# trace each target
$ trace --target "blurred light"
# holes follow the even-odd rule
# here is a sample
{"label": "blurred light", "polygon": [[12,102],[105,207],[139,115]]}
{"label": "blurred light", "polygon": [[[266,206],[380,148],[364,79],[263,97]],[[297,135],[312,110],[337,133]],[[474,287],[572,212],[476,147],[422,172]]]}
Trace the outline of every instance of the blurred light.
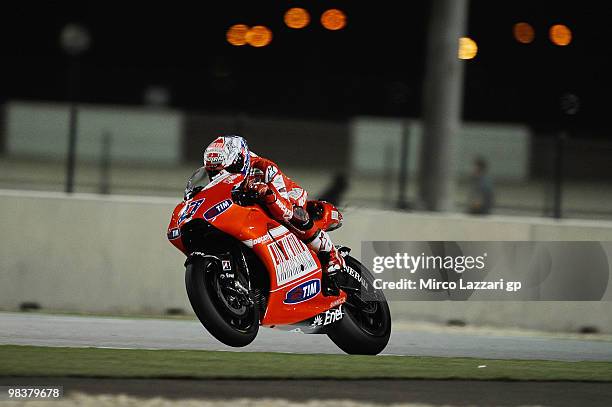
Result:
{"label": "blurred light", "polygon": [[267,45],[271,42],[272,38],[272,33],[267,27],[263,26],[253,26],[246,34],[246,42],[252,46],[257,47],[263,47]]}
{"label": "blurred light", "polygon": [[514,25],[513,30],[514,38],[519,42],[524,44],[528,44],[533,42],[535,35],[533,27],[529,23],[521,22]]}
{"label": "blurred light", "polygon": [[144,104],[155,107],[163,107],[169,105],[170,98],[170,94],[168,89],[162,86],[153,85],[146,88],[144,92]]}
{"label": "blurred light", "polygon": [[67,24],[62,30],[60,36],[60,43],[65,52],[72,55],[77,55],[87,50],[90,45],[90,36],[88,30],[83,26],[76,24]]}
{"label": "blurred light", "polygon": [[305,9],[301,8],[291,8],[285,13],[284,18],[285,23],[288,27],[296,29],[300,29],[305,27],[310,23],[310,18],[309,14]]}
{"label": "blurred light", "polygon": [[562,112],[568,115],[576,115],[580,108],[580,100],[578,96],[574,94],[570,93],[564,93],[561,98],[561,108]]}
{"label": "blurred light", "polygon": [[459,39],[458,58],[465,60],[469,59],[473,59],[476,55],[478,51],[478,47],[475,41],[468,37],[462,37]]}
{"label": "blurred light", "polygon": [[567,26],[559,24],[560,25],[554,25],[550,28],[549,33],[549,37],[552,42],[556,45],[561,46],[566,46],[571,42],[572,38],[572,32]]}
{"label": "blurred light", "polygon": [[229,43],[235,46],[241,46],[247,44],[246,36],[249,29],[248,25],[241,24],[232,25],[228,30],[226,34],[226,38]]}
{"label": "blurred light", "polygon": [[340,10],[336,9],[329,9],[322,14],[321,18],[321,22],[324,27],[329,30],[340,30],[346,26],[346,17],[344,13]]}

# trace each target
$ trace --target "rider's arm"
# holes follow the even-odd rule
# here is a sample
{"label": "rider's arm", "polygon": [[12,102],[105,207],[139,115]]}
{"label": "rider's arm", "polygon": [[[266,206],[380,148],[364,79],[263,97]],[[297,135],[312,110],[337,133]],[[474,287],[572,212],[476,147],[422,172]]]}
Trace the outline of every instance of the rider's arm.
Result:
{"label": "rider's arm", "polygon": [[268,186],[268,191],[263,198],[268,208],[274,217],[278,219],[282,219],[289,221],[293,215],[293,205],[289,198],[289,192],[287,187],[288,181],[283,173],[279,170],[277,165],[272,161],[258,156],[257,162],[254,162],[254,167],[262,171],[264,175],[264,183]]}
{"label": "rider's arm", "polygon": [[288,200],[289,198],[287,187],[286,177],[284,175],[279,169],[277,165],[273,161],[266,159],[262,157],[258,157],[258,160],[254,164],[254,166],[262,171],[264,175],[264,182],[269,186],[273,186],[275,190],[283,199]]}

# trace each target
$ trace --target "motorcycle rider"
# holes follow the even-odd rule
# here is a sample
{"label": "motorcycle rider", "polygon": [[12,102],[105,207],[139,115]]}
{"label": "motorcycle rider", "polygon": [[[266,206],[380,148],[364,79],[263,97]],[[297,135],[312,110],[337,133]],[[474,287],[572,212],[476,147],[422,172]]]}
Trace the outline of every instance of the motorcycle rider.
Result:
{"label": "motorcycle rider", "polygon": [[245,188],[255,193],[261,203],[265,206],[272,217],[279,222],[292,225],[296,236],[318,255],[326,272],[324,280],[324,290],[328,295],[333,295],[338,291],[331,282],[335,275],[346,268],[344,259],[333,244],[328,234],[315,226],[306,209],[307,192],[283,173],[273,161],[259,156],[249,150],[246,140],[242,137],[237,135],[228,135],[216,138],[205,150],[203,159],[205,168],[211,181],[222,171],[233,173],[241,173],[246,176]]}

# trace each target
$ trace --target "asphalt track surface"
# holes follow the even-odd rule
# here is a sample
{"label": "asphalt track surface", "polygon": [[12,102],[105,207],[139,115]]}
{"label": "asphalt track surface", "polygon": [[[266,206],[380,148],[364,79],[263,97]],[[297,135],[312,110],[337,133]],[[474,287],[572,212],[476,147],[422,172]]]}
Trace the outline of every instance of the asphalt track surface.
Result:
{"label": "asphalt track surface", "polygon": [[349,381],[315,380],[138,380],[59,378],[6,378],[0,378],[0,385],[60,385],[64,387],[64,395],[69,396],[74,391],[93,395],[100,394],[126,394],[143,398],[162,397],[169,399],[190,399],[227,400],[244,398],[253,399],[282,399],[297,402],[312,400],[349,400],[382,404],[401,403],[454,406],[549,406],[574,407],[578,406],[609,407],[612,399],[612,384],[604,383],[524,382],[486,382],[419,380],[361,380]]}
{"label": "asphalt track surface", "polygon": [[[143,349],[189,349],[258,352],[317,353],[339,354],[343,353],[324,335],[308,335],[265,328],[260,329],[258,336],[252,344],[243,348],[230,348],[217,341],[196,320],[152,319],[145,318],[139,319],[73,316],[20,313],[0,313],[0,344],[75,347],[97,347]],[[393,330],[389,344],[382,354],[399,355],[460,357],[503,359],[529,359],[575,361],[612,361],[612,341],[563,339],[540,336],[467,333],[446,330],[408,329],[404,327]]]}

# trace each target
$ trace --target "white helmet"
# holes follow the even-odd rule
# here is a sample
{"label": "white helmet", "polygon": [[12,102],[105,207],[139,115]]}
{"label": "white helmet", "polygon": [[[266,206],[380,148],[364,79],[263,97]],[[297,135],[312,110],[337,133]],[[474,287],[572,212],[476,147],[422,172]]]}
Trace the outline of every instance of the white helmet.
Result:
{"label": "white helmet", "polygon": [[229,135],[216,138],[205,150],[203,160],[205,168],[211,178],[223,170],[233,173],[241,173],[246,175],[250,168],[250,154],[246,140],[242,137],[237,135]]}

